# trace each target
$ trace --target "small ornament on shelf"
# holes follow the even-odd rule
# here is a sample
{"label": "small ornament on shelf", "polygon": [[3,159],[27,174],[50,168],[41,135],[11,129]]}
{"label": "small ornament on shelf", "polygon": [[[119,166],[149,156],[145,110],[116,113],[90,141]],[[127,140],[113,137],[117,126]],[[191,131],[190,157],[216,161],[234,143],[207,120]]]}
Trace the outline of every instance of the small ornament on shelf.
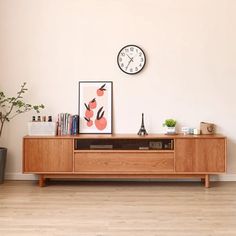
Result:
{"label": "small ornament on shelf", "polygon": [[164,123],[163,124],[164,128],[165,126],[165,134],[170,134],[168,135],[176,134],[176,125],[177,121],[173,119],[166,119]]}
{"label": "small ornament on shelf", "polygon": [[138,133],[136,133],[140,136],[143,136],[148,135],[148,134],[145,128],[144,123],[144,113],[142,113],[142,121],[141,126]]}

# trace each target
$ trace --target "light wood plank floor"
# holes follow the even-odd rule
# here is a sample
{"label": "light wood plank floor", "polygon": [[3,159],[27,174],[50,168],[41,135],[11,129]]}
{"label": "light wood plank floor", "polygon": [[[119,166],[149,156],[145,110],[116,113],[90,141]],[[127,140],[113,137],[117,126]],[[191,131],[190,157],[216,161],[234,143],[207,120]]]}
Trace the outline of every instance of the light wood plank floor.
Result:
{"label": "light wood plank floor", "polygon": [[202,236],[236,236],[236,182],[230,182],[212,183],[212,188],[208,189],[204,188],[202,184],[194,182],[169,183],[157,182],[158,183],[135,182],[54,182],[47,187],[43,188],[38,187],[36,182],[28,181],[8,181],[0,186],[0,236],[10,236],[14,235],[21,236],[32,236],[36,235],[45,236],[125,236]]}

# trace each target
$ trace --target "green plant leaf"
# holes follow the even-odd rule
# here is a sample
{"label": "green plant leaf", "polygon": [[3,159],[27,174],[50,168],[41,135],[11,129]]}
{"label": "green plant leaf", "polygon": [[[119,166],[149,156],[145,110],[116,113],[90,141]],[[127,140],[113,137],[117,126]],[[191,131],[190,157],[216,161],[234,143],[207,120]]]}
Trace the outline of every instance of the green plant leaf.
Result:
{"label": "green plant leaf", "polygon": [[164,126],[171,127],[175,127],[177,122],[176,120],[172,119],[166,119],[163,125]]}
{"label": "green plant leaf", "polygon": [[15,97],[6,97],[3,91],[0,91],[0,111],[1,109],[0,116],[0,125],[1,123],[0,130],[0,136],[1,136],[3,128],[5,122],[8,122],[16,116],[20,114],[21,114],[34,110],[38,113],[39,113],[41,109],[45,109],[43,104],[37,105],[32,105],[28,103],[24,102],[22,94],[24,94],[28,89],[24,87],[26,86],[26,82],[24,82],[21,86],[20,90],[16,93],[18,95]]}

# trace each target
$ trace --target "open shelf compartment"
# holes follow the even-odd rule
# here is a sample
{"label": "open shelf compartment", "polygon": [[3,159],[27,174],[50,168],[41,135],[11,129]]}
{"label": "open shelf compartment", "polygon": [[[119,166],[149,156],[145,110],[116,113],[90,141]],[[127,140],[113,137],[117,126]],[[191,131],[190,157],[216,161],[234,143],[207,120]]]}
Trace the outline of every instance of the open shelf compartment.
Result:
{"label": "open shelf compartment", "polygon": [[99,138],[101,139],[75,139],[74,142],[74,147],[75,151],[78,150],[174,150],[174,139],[141,139],[143,140],[135,139],[105,139]]}

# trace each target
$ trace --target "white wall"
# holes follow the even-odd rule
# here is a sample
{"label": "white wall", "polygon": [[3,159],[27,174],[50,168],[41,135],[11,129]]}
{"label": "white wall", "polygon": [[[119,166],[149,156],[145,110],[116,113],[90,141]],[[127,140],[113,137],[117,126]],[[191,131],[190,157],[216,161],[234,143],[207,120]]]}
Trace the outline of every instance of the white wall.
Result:
{"label": "white wall", "polygon": [[[236,174],[236,128],[235,124],[236,116],[235,102],[236,96],[236,45],[236,1],[230,0],[98,0],[0,0],[0,88],[13,96],[22,82],[26,80],[29,90],[26,99],[32,103],[43,103],[47,106],[42,114],[55,116],[61,112],[77,113],[78,101],[78,80],[111,80],[114,84],[114,133],[136,133],[140,125],[141,113],[145,112],[145,124],[149,133],[162,132],[162,123],[165,118],[176,118],[180,126],[188,126],[197,127],[201,121],[210,121],[218,125],[218,131],[229,137],[228,150],[228,174]],[[14,177],[21,178],[22,138],[27,132],[26,123],[31,118],[32,113],[17,118],[6,126],[0,142],[9,149],[7,168],[8,177]],[[121,47],[130,43],[140,45],[147,55],[147,63],[145,68],[140,74],[131,76],[122,73],[117,66],[116,59],[117,54]]]}

